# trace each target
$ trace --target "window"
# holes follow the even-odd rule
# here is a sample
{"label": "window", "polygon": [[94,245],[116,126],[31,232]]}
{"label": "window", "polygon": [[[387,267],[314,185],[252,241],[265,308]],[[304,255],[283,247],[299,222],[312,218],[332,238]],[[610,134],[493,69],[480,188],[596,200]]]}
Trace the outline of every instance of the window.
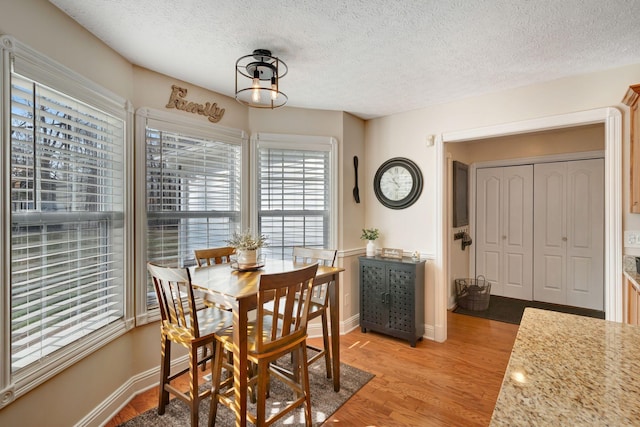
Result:
{"label": "window", "polygon": [[3,111],[10,124],[9,141],[3,141],[2,158],[10,157],[10,171],[2,177],[10,208],[10,225],[3,224],[2,234],[10,238],[9,252],[2,252],[3,265],[10,265],[8,276],[10,304],[10,316],[1,320],[10,324],[10,349],[0,348],[3,360],[10,362],[11,382],[27,388],[30,376],[34,382],[42,382],[58,372],[72,355],[86,351],[111,340],[116,330],[124,331],[125,301],[125,255],[127,251],[125,227],[125,191],[127,181],[125,163],[125,132],[127,113],[124,100],[117,99],[74,73],[25,49],[15,40],[5,37],[2,46],[12,50],[12,61],[3,63],[2,74],[9,76],[8,85],[2,87],[2,100],[10,98],[10,111]]}
{"label": "window", "polygon": [[301,246],[323,248],[334,247],[336,193],[335,188],[335,170],[336,142],[334,138],[267,134],[258,134],[256,138],[257,150],[256,194],[257,204],[257,222],[259,232],[268,236],[269,245],[265,250],[268,257],[276,259],[286,259],[291,257],[293,246]]}
{"label": "window", "polygon": [[[180,266],[195,265],[194,250],[209,247],[224,246],[232,233],[241,227],[242,219],[241,201],[242,152],[246,139],[244,132],[197,121],[189,121],[157,112],[142,109],[138,113],[140,128],[137,133],[144,141],[145,174],[146,250],[143,259],[167,265]],[[146,301],[148,307],[156,307],[157,303],[152,283],[147,279]],[[145,266],[143,277],[147,277]]]}

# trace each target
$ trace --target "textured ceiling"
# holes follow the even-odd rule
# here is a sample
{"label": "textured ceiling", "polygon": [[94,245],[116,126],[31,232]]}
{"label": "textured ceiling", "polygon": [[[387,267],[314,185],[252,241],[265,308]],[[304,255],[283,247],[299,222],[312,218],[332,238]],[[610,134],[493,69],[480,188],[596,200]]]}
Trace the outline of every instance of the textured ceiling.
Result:
{"label": "textured ceiling", "polygon": [[345,111],[363,118],[379,117],[473,96],[565,77],[640,63],[640,0],[281,0],[49,0],[55,5],[134,64],[228,95],[233,97],[235,60],[259,48],[269,49],[289,66],[289,73],[280,81],[280,89],[289,96],[288,106]]}

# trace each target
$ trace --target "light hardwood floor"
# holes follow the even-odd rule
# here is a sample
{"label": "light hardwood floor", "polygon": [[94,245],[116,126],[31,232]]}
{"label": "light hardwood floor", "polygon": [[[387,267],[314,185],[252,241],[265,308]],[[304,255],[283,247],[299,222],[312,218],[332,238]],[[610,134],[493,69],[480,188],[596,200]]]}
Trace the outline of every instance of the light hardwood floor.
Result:
{"label": "light hardwood floor", "polygon": [[[363,333],[358,329],[341,337],[341,361],[372,373],[376,376],[330,417],[324,425],[393,427],[406,426],[488,426],[498,394],[516,335],[518,326],[449,312],[448,317],[448,340],[444,343],[438,343],[428,340],[418,342],[416,348],[411,348],[407,342],[372,332]],[[105,427],[113,427],[157,405],[157,389],[154,388],[136,397],[116,416]]]}

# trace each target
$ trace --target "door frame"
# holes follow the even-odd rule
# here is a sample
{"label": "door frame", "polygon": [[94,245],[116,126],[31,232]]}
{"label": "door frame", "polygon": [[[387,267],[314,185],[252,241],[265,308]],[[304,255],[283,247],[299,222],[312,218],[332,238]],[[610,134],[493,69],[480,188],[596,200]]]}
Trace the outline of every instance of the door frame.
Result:
{"label": "door frame", "polygon": [[444,144],[513,135],[603,123],[605,130],[605,258],[604,262],[605,278],[605,296],[604,307],[606,320],[622,322],[622,269],[623,265],[622,224],[622,114],[616,107],[596,109],[502,124],[441,134],[436,139],[436,225],[435,283],[434,339],[440,343],[447,339],[447,319],[448,297],[450,291],[449,262],[449,232],[447,219],[450,214],[450,208],[447,204],[447,161]]}

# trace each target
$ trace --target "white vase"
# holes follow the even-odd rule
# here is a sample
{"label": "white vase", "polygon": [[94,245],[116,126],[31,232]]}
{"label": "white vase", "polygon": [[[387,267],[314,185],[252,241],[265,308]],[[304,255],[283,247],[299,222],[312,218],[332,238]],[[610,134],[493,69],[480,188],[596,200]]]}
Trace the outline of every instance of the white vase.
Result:
{"label": "white vase", "polygon": [[258,250],[236,250],[238,265],[242,267],[243,266],[252,266],[257,265],[258,254]]}
{"label": "white vase", "polygon": [[369,240],[366,246],[366,256],[375,256],[376,247],[374,242],[373,240]]}

